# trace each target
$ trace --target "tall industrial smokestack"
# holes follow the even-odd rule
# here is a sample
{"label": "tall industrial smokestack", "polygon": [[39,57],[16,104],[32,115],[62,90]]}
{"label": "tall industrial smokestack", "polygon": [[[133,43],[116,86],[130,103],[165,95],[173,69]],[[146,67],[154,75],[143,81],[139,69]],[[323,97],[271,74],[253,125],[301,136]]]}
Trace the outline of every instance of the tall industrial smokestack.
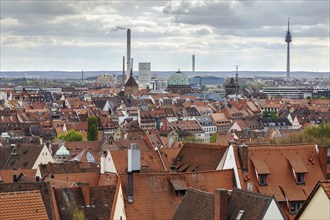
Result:
{"label": "tall industrial smokestack", "polygon": [[129,76],[130,75],[131,67],[131,32],[129,28],[127,31],[127,70],[126,68],[127,74],[125,75]]}
{"label": "tall industrial smokestack", "polygon": [[82,69],[82,74],[81,85],[84,86],[84,73]]}
{"label": "tall industrial smokestack", "polygon": [[192,55],[192,72],[195,73],[195,55]]}
{"label": "tall industrial smokestack", "polygon": [[125,69],[125,56],[123,56],[123,68],[122,72],[123,70],[122,74],[123,72],[122,86],[123,87],[124,86],[126,82]]}

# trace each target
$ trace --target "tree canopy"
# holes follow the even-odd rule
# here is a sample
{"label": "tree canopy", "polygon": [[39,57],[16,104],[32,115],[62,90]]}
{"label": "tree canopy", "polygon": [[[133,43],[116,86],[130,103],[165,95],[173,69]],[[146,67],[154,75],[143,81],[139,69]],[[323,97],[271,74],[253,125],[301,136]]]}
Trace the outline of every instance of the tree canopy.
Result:
{"label": "tree canopy", "polygon": [[81,133],[74,130],[70,130],[66,133],[62,133],[57,136],[57,138],[62,140],[65,141],[69,142],[82,141],[83,139],[83,137]]}
{"label": "tree canopy", "polygon": [[290,135],[286,138],[281,138],[277,140],[273,141],[273,143],[282,144],[292,144],[305,143],[309,143],[318,144],[318,145],[330,147],[330,124],[327,124],[323,123],[317,126],[310,126],[306,128],[299,134],[294,135]]}
{"label": "tree canopy", "polygon": [[98,127],[97,129],[98,123],[98,119],[95,117],[89,117],[87,121],[88,122],[88,126],[87,139],[89,141],[94,141],[98,140]]}

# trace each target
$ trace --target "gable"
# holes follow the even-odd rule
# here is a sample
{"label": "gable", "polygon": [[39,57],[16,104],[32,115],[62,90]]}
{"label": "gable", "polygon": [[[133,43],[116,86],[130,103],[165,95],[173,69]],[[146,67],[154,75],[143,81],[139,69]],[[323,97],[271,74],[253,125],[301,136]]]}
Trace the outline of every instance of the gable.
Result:
{"label": "gable", "polygon": [[330,219],[330,200],[322,187],[319,187],[307,205],[304,209],[302,213],[300,213],[299,219]]}

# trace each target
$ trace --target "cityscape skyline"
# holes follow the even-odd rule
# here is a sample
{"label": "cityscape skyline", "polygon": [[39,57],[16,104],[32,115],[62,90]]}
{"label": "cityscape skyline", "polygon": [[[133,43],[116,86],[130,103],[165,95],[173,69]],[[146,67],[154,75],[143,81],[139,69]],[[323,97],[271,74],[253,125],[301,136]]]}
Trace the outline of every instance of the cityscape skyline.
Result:
{"label": "cityscape skyline", "polygon": [[[105,2],[83,1],[64,2],[56,1],[22,1],[18,2],[6,1],[1,1],[1,42],[0,71],[63,70],[67,71],[86,70],[120,70],[122,66],[122,57],[126,55],[126,32],[129,27],[132,31],[132,52],[131,56],[136,64],[140,62],[151,62],[151,71],[174,70],[191,71],[192,65],[191,55],[196,55],[196,71],[232,71],[238,63],[241,70],[250,71],[286,71],[286,44],[283,40],[287,29],[287,18],[290,17],[290,31],[295,39],[291,44],[291,71],[312,71],[329,72],[329,18],[329,1],[270,1],[266,2],[254,1],[159,1],[155,2],[147,1],[117,1]],[[134,65],[134,71],[138,70],[138,65]]]}

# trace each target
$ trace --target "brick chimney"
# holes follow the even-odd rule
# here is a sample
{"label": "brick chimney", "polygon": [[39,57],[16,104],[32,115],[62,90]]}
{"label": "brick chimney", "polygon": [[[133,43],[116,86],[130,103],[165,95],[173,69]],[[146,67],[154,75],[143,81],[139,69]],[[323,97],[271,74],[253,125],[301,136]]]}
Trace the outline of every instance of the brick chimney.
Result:
{"label": "brick chimney", "polygon": [[214,220],[227,220],[228,199],[228,191],[225,189],[217,189],[215,190],[214,199]]}
{"label": "brick chimney", "polygon": [[81,189],[84,199],[86,207],[90,207],[90,191],[89,184],[87,183],[82,182],[78,183],[78,185]]}
{"label": "brick chimney", "polygon": [[[327,166],[330,162],[330,148],[329,148],[325,146],[319,146],[318,144],[317,149],[319,154],[319,158],[321,165],[321,166],[325,179],[327,178]],[[329,155],[328,153],[329,151]]]}
{"label": "brick chimney", "polygon": [[239,157],[243,172],[244,171],[248,171],[248,146],[245,144],[241,144],[243,145],[239,145],[238,148]]}

